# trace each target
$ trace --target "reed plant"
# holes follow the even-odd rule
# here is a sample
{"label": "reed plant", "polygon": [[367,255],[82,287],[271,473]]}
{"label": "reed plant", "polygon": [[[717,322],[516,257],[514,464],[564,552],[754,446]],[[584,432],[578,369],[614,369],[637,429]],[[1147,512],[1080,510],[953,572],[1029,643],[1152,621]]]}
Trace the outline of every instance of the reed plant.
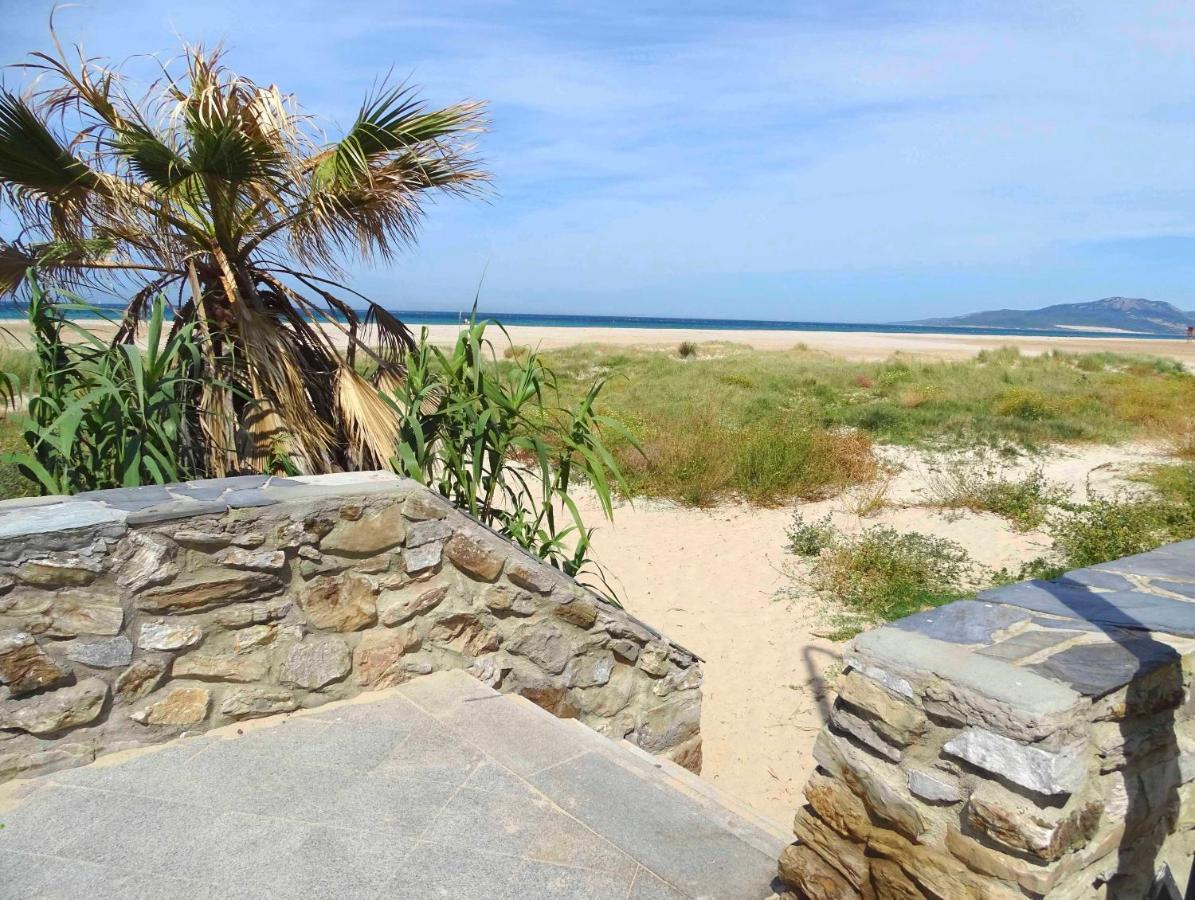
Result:
{"label": "reed plant", "polygon": [[13,465],[43,493],[54,494],[184,480],[194,474],[194,459],[187,449],[195,443],[186,434],[197,423],[188,420],[188,400],[201,354],[194,338],[194,324],[169,330],[164,298],[155,298],[146,323],[145,350],[131,344],[108,344],[68,319],[71,313],[93,310],[71,297],[47,292],[32,278],[28,311],[34,361],[25,389],[28,399],[25,411],[14,415],[26,449],[4,454],[4,460]]}
{"label": "reed plant", "polygon": [[500,363],[486,334],[489,322],[471,320],[448,350],[430,343],[426,330],[405,360],[406,376],[391,383],[385,397],[396,412],[399,426],[392,464],[395,470],[432,487],[466,512],[571,576],[596,580],[594,586],[613,597],[613,592],[590,555],[592,530],[585,523],[575,498],[578,489],[592,490],[605,517],[612,518],[614,490],[628,491],[621,469],[605,442],[604,430],[631,440],[619,423],[597,414],[595,406],[605,382],[595,380],[572,406],[560,405],[554,374],[536,351],[529,349]]}

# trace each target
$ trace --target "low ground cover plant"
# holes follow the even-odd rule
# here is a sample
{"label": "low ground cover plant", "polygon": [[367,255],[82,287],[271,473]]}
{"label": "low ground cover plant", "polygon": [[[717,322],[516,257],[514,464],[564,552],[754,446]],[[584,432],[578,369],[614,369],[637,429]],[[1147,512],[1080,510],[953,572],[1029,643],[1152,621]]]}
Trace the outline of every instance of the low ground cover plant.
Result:
{"label": "low ground cover plant", "polygon": [[1061,486],[1051,483],[1040,469],[1017,475],[1007,475],[1005,465],[990,458],[970,459],[964,458],[951,461],[926,477],[935,504],[944,508],[994,513],[1010,521],[1018,531],[1028,531],[1040,527],[1052,512],[1067,502],[1068,494]]}
{"label": "low ground cover plant", "polygon": [[791,551],[810,560],[808,571],[798,577],[801,585],[829,602],[830,637],[842,640],[875,623],[891,620],[968,595],[984,572],[961,546],[950,540],[914,532],[901,532],[884,525],[871,526],[854,535],[847,535],[832,526],[828,519],[806,524],[797,513],[789,532]]}

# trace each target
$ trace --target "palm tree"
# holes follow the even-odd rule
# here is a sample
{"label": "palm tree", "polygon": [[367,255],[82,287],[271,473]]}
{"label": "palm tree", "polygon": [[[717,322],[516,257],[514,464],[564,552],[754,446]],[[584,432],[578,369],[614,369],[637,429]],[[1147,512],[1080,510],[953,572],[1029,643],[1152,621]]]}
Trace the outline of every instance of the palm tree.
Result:
{"label": "palm tree", "polygon": [[150,298],[163,292],[173,299],[176,329],[192,324],[204,347],[202,370],[197,373],[190,433],[208,475],[266,471],[279,464],[309,473],[382,465],[393,456],[398,436],[397,416],[377,391],[403,375],[402,356],[413,343],[408,328],[381,307],[345,287],[343,266],[350,260],[385,260],[413,242],[428,199],[438,194],[476,195],[488,176],[470,156],[469,137],[483,128],[482,105],[471,101],[431,110],[407,86],[382,82],[363,103],[353,124],[338,141],[328,142],[290,96],[232,73],[221,63],[221,51],[187,47],[181,77],[168,70],[136,100],[126,91],[123,74],[81,54],[72,62],[55,37],[56,54],[35,53],[27,66],[39,76],[22,95],[0,88],[0,195],[15,213],[22,230],[13,240],[0,240],[0,295],[22,291],[29,271],[69,289],[121,286],[133,295],[114,341],[131,342]]}

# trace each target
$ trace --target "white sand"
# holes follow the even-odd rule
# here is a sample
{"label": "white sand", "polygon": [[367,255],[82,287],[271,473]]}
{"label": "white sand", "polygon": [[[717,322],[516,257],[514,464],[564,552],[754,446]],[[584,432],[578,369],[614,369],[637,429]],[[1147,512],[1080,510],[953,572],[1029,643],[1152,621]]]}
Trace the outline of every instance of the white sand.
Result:
{"label": "white sand", "polygon": [[[794,587],[790,572],[803,565],[784,549],[794,507],[767,510],[732,504],[705,511],[642,501],[617,508],[614,523],[605,523],[594,506],[585,510],[591,524],[599,524],[594,549],[628,609],[705,659],[703,728],[705,756],[704,777],[779,823],[787,823],[801,803],[800,791],[813,766],[811,747],[832,697],[823,692],[822,672],[834,672],[842,647],[813,634],[828,623],[818,601]],[[945,512],[916,505],[929,501],[936,457],[888,448],[883,456],[906,467],[893,478],[888,490],[889,506],[866,520],[849,511],[853,495],[798,506],[807,522],[830,513],[838,526],[852,532],[877,523],[959,541],[982,565],[1014,569],[1048,549],[1049,539],[1040,532],[1019,534],[996,515]],[[1045,458],[1022,461],[1009,469],[1042,468],[1047,478],[1062,483],[1082,498],[1089,482],[1099,492],[1126,485],[1119,477],[1162,456],[1144,445],[1053,450]]]}
{"label": "white sand", "polygon": [[[789,350],[799,345],[846,359],[876,361],[898,352],[928,359],[963,359],[982,350],[1015,345],[1029,355],[1057,349],[1069,352],[1093,352],[1098,351],[1151,354],[1177,359],[1195,367],[1195,345],[1184,341],[1060,336],[1046,337],[928,334],[897,334],[869,332],[777,331],[729,331],[693,329],[509,326],[509,343],[551,349],[590,343],[612,346],[674,348],[682,341],[704,342],[717,341],[732,342],[764,350]],[[14,340],[27,345],[28,325],[22,321],[5,321],[0,336],[0,346]],[[459,329],[454,325],[427,326],[432,341],[440,345],[454,341]],[[497,328],[488,333],[498,350],[505,350],[506,340]],[[96,322],[95,333],[108,336],[113,328]],[[412,326],[417,334],[421,327]]]}
{"label": "white sand", "polygon": [[[618,346],[661,347],[674,348],[682,341],[728,341],[764,350],[787,350],[803,344],[807,348],[854,360],[884,359],[897,352],[933,359],[960,359],[969,357],[982,350],[1015,345],[1030,355],[1056,349],[1068,352],[1113,352],[1154,354],[1195,364],[1195,345],[1184,341],[1060,336],[1056,337],[1039,337],[933,334],[898,334],[871,332],[771,331],[737,331],[649,328],[583,328],[511,326],[507,328],[512,344],[551,349],[587,343]],[[457,326],[428,326],[430,336],[436,343],[448,343],[456,337]],[[502,334],[497,331],[492,337],[497,344]]]}

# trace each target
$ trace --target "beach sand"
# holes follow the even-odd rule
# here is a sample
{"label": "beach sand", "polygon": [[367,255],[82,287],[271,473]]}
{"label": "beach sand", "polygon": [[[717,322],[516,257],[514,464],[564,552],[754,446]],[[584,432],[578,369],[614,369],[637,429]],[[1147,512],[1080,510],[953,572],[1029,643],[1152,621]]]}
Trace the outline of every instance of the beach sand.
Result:
{"label": "beach sand", "polygon": [[[613,346],[675,349],[681,341],[704,342],[718,341],[735,343],[761,350],[789,350],[799,346],[852,360],[881,360],[897,352],[929,359],[950,360],[968,358],[985,349],[1014,346],[1031,355],[1056,350],[1075,353],[1102,352],[1155,354],[1195,365],[1195,345],[1183,341],[1109,337],[1105,338],[1063,336],[1045,337],[854,332],[670,329],[658,328],[578,328],[515,326],[507,328],[511,344],[549,349],[590,343]],[[455,338],[456,326],[428,326],[430,338],[437,343],[447,343]]]}
{"label": "beach sand", "polygon": [[[857,491],[832,500],[765,509],[736,504],[701,510],[645,500],[619,506],[612,523],[605,522],[592,502],[584,508],[588,524],[597,524],[594,551],[628,609],[704,659],[703,715],[704,778],[786,828],[801,803],[801,789],[813,769],[812,746],[833,700],[833,678],[840,669],[842,646],[817,635],[831,624],[826,609],[798,581],[808,564],[786,551],[786,530],[798,508],[807,523],[829,514],[840,529],[853,533],[874,525],[888,525],[902,531],[916,531],[957,541],[984,566],[1016,570],[1049,548],[1050,540],[1043,532],[1019,533],[997,515],[927,509],[940,456],[894,448],[880,448],[885,459],[900,468],[887,487],[887,507],[865,519],[850,512]],[[1142,444],[1115,447],[1053,448],[1047,457],[1025,459],[1010,468],[1010,474],[1041,468],[1046,477],[1068,487],[1075,499],[1085,498],[1088,482],[1096,492],[1128,487],[1122,477],[1143,464],[1163,459],[1158,451]]]}
{"label": "beach sand", "polygon": [[[1175,359],[1195,368],[1195,345],[1184,341],[1111,337],[1101,338],[1065,336],[1035,337],[1000,335],[914,334],[906,333],[684,329],[518,326],[509,326],[507,339],[497,328],[487,333],[500,353],[509,343],[548,350],[581,344],[668,349],[675,349],[682,341],[703,342],[730,342],[761,350],[789,350],[799,346],[850,360],[878,360],[900,353],[927,359],[948,360],[968,358],[982,350],[1014,345],[1029,355],[1056,350],[1075,353],[1102,352],[1151,354]],[[27,345],[28,324],[20,320],[0,322],[0,342],[16,341]],[[455,325],[426,325],[432,342],[443,345],[453,343],[459,330]],[[87,325],[98,335],[109,338],[114,328],[99,322]],[[324,326],[338,343],[343,343],[341,334],[331,326]],[[411,326],[417,334],[421,326]]]}

